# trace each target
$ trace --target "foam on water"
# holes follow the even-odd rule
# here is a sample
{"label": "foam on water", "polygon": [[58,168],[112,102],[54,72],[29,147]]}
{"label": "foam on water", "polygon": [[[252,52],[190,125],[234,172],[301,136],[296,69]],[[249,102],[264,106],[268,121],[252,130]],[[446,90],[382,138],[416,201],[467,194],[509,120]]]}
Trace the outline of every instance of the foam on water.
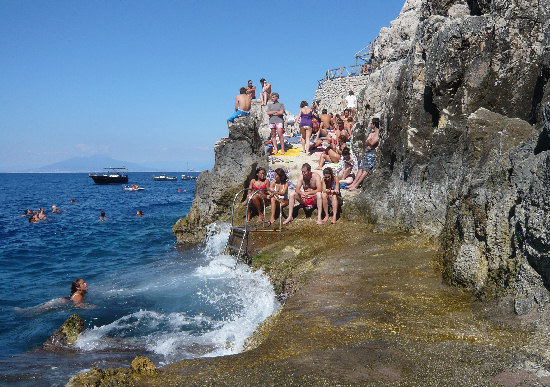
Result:
{"label": "foam on water", "polygon": [[213,224],[208,227],[207,239],[202,254],[201,264],[191,271],[182,270],[178,273],[177,268],[157,267],[158,274],[147,278],[146,283],[137,283],[130,289],[118,286],[105,292],[108,298],[114,293],[117,298],[129,292],[131,297],[153,291],[161,294],[169,292],[176,298],[178,291],[185,292],[184,288],[178,288],[178,284],[190,287],[192,301],[200,305],[193,310],[201,312],[155,310],[149,306],[136,312],[129,313],[109,323],[88,329],[78,339],[77,346],[84,351],[125,350],[146,351],[159,355],[161,363],[169,363],[186,358],[227,355],[242,351],[245,341],[262,321],[277,310],[279,305],[269,280],[261,271],[253,271],[246,265],[236,263],[235,258],[221,253],[229,235],[229,224]]}

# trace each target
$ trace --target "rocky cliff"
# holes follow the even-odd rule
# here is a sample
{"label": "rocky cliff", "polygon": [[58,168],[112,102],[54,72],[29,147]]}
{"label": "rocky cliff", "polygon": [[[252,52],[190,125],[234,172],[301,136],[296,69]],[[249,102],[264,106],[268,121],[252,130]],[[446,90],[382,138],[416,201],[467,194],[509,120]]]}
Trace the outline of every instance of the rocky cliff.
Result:
{"label": "rocky cliff", "polygon": [[172,228],[179,244],[203,242],[206,232],[206,226],[213,222],[220,221],[230,221],[232,203],[236,193],[243,189],[254,175],[256,167],[268,165],[260,129],[266,126],[259,100],[254,100],[250,116],[237,119],[234,124],[229,126],[229,136],[215,143],[215,164],[212,170],[201,173],[197,180],[195,188],[195,195],[192,206],[188,215],[177,222]]}
{"label": "rocky cliff", "polygon": [[366,219],[382,229],[395,228],[427,232],[441,239],[444,279],[449,283],[467,287],[480,294],[512,295],[517,313],[525,313],[548,299],[547,289],[550,279],[550,240],[548,233],[550,223],[549,158],[550,102],[548,85],[550,57],[550,1],[412,0],[406,2],[400,15],[388,28],[382,29],[374,47],[374,71],[359,96],[358,124],[354,127],[354,148],[361,157],[364,134],[372,117],[380,116],[382,124],[377,168],[353,204]]}
{"label": "rocky cliff", "polygon": [[[550,180],[550,101],[548,80],[550,76],[550,0],[526,1],[484,0],[407,0],[397,19],[381,31],[373,46],[373,73],[367,76],[327,81],[316,94],[321,107],[335,113],[340,110],[342,99],[351,87],[358,95],[357,122],[353,131],[353,149],[360,158],[364,151],[363,142],[372,117],[381,118],[381,137],[376,168],[353,201],[347,201],[345,215],[360,217],[381,230],[397,229],[427,233],[440,240],[443,277],[448,283],[468,288],[480,295],[499,295],[511,300],[516,312],[522,314],[547,301],[550,282],[549,192]],[[200,241],[204,234],[204,226],[215,220],[227,219],[233,194],[245,186],[257,165],[265,162],[261,135],[265,136],[265,120],[258,105],[254,105],[253,114],[230,127],[230,136],[216,144],[216,163],[212,171],[204,172],[197,181],[196,196],[190,214],[173,227],[179,242]]]}

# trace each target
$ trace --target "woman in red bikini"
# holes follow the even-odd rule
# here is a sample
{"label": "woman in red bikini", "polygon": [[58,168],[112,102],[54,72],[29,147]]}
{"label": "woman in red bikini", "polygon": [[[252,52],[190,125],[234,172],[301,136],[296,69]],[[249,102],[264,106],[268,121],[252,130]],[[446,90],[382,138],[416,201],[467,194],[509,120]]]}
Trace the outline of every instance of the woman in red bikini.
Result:
{"label": "woman in red bikini", "polygon": [[[251,180],[249,187],[250,189],[247,197],[247,201],[250,199],[247,214],[247,221],[251,221],[250,220],[252,213],[252,208],[256,209],[258,213],[258,223],[263,222],[264,212],[263,214],[264,206],[264,200],[266,206],[270,204],[270,202],[267,198],[267,191],[269,187],[270,183],[266,178],[266,170],[262,167],[256,168],[256,178]],[[260,190],[260,192],[254,191],[256,190]]]}

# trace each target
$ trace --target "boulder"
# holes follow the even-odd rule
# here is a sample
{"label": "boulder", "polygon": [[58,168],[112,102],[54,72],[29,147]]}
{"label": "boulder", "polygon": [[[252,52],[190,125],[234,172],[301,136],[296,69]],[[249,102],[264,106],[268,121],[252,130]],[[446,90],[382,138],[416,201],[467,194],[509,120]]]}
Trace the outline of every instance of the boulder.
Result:
{"label": "boulder", "polygon": [[123,368],[107,369],[103,370],[97,367],[92,367],[90,371],[72,376],[66,386],[66,387],[89,386],[130,386],[139,384],[140,378],[146,376],[156,375],[158,371],[156,370],[153,362],[147,357],[137,356],[131,363],[131,368]]}
{"label": "boulder", "polygon": [[[254,177],[256,168],[260,166],[267,166],[268,162],[262,138],[259,131],[261,124],[265,119],[265,108],[259,107],[259,101],[254,100],[250,116],[236,119],[234,124],[229,125],[229,136],[215,143],[215,163],[212,170],[202,172],[197,179],[195,189],[195,196],[189,213],[186,217],[179,220],[172,228],[179,245],[202,242],[206,234],[206,226],[214,222],[220,222],[229,221],[234,197],[240,190],[247,187],[250,179]],[[246,194],[245,192],[238,202],[239,204]]]}
{"label": "boulder", "polygon": [[77,339],[79,334],[83,332],[85,328],[85,323],[83,319],[77,314],[73,314],[53,333],[43,345],[44,348],[47,349],[52,350],[73,346]]}

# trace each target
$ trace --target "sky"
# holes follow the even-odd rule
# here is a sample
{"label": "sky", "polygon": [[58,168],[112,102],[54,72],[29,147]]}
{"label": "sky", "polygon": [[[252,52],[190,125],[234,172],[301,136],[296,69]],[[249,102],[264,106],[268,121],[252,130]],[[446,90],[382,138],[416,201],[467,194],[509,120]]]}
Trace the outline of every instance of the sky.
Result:
{"label": "sky", "polygon": [[250,78],[259,91],[259,79],[263,77],[270,82],[287,109],[296,114],[301,100],[312,101],[318,81],[328,69],[355,64],[355,54],[376,38],[380,29],[398,16],[405,0],[295,1],[150,1],[0,0],[0,172],[24,171],[76,157],[99,155],[160,169],[180,171],[188,167],[199,170],[212,168],[214,160],[213,144],[228,133],[226,119],[234,110],[235,96]]}

